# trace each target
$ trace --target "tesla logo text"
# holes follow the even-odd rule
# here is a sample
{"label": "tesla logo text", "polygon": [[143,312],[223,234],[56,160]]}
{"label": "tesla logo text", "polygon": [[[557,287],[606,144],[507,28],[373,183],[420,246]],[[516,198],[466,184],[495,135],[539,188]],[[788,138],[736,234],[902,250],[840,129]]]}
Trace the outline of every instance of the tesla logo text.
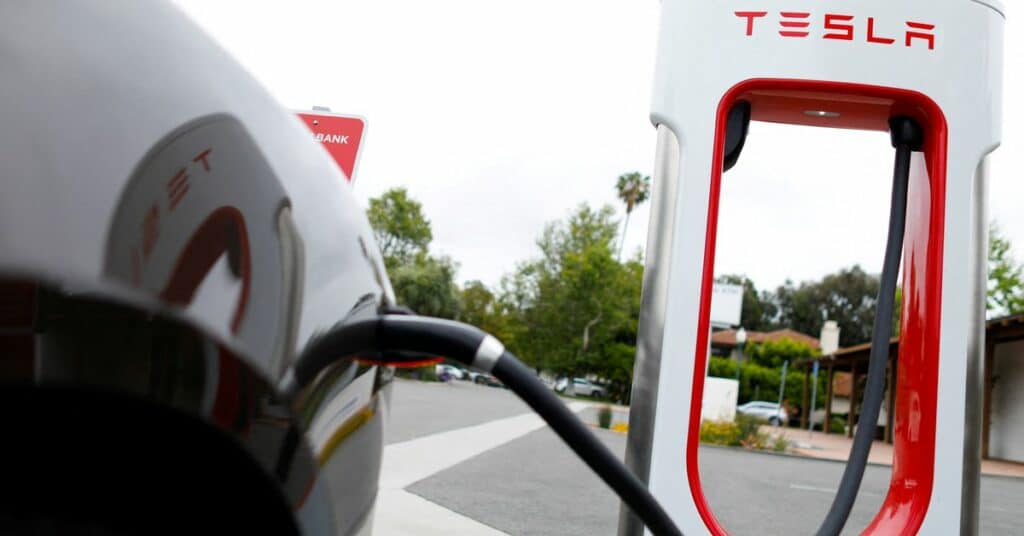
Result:
{"label": "tesla logo text", "polygon": [[[166,184],[169,208],[172,212],[189,191],[190,185],[189,181],[190,177],[185,167],[181,167]],[[209,148],[201,152],[191,159],[192,163],[200,165],[206,173],[210,172],[211,168],[208,158],[213,148]]]}
{"label": "tesla logo text", "polygon": [[[209,158],[213,148],[206,148],[191,159],[191,163],[179,168],[165,184],[166,192],[167,212],[169,216],[186,197],[191,187],[189,171],[193,171],[200,166],[207,174],[212,170]],[[150,207],[144,215],[141,224],[141,251],[142,259],[139,259],[139,247],[132,247],[132,282],[137,285],[141,278],[141,269],[142,261],[148,261],[150,255],[156,246],[160,236],[161,220],[160,205],[157,201],[153,201]]]}
{"label": "tesla logo text", "polygon": [[173,210],[189,190],[189,184],[188,180],[189,176],[183,167],[170,180],[167,185],[167,190],[170,210]]}
{"label": "tesla logo text", "polygon": [[[862,39],[871,44],[894,45],[900,36],[905,47],[911,47],[918,43],[922,46],[926,44],[929,50],[933,50],[935,45],[935,25],[913,21],[905,21],[904,31],[902,35],[886,35],[876,27],[876,18],[867,16],[866,21],[859,22],[854,15],[831,13],[827,13],[820,19],[807,12],[782,11],[778,13],[778,35],[788,38],[806,38],[810,36],[812,24],[817,28],[819,23],[824,32],[820,37],[827,39],[852,41]],[[752,36],[762,19],[768,15],[768,11],[736,11],[735,15],[745,21],[745,35]],[[863,31],[864,38],[857,37]]]}

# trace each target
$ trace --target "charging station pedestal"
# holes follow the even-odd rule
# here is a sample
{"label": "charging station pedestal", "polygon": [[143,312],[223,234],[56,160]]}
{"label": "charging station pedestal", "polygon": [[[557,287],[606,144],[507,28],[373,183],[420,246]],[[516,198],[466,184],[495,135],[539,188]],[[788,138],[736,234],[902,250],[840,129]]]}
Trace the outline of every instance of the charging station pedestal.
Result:
{"label": "charging station pedestal", "polygon": [[[651,119],[659,131],[626,462],[659,499],[685,534],[725,534],[703,495],[697,461],[701,401],[708,355],[709,315],[714,266],[718,202],[728,113],[739,102],[749,103],[752,120],[810,126],[887,131],[890,116],[912,116],[924,129],[925,144],[912,158],[903,258],[902,307],[894,429],[894,461],[891,487],[867,534],[976,533],[980,456],[980,356],[983,351],[987,233],[984,161],[1000,141],[1003,9],[995,0],[866,0],[855,2],[792,0],[783,2],[663,0]],[[619,534],[639,534],[642,527],[624,507]]]}

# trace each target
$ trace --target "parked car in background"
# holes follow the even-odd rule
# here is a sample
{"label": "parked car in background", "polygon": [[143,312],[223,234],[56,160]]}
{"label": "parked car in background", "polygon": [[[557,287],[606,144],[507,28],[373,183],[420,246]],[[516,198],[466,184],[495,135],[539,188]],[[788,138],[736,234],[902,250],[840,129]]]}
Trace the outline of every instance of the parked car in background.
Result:
{"label": "parked car in background", "polygon": [[495,377],[485,373],[477,373],[473,381],[477,384],[490,386],[495,387],[506,387],[503,383]]}
{"label": "parked car in background", "polygon": [[579,396],[598,397],[603,397],[606,393],[604,388],[583,378],[573,378],[571,385],[572,394]]}
{"label": "parked car in background", "polygon": [[460,368],[452,365],[442,363],[435,365],[435,371],[438,377],[440,377],[444,374],[446,374],[452,379],[462,380],[466,378],[466,372]]}
{"label": "parked car in background", "polygon": [[753,416],[765,420],[774,426],[777,426],[788,421],[788,414],[784,408],[780,408],[779,404],[774,402],[762,401],[751,401],[737,407],[737,412],[744,415]]}

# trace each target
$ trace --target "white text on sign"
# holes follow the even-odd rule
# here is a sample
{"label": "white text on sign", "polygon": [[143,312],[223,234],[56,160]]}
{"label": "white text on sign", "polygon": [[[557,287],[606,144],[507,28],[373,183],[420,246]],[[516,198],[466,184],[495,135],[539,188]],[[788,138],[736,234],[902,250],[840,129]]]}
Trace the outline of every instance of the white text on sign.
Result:
{"label": "white text on sign", "polygon": [[331,134],[315,133],[314,137],[318,142],[325,143],[344,144],[348,144],[348,140],[349,136],[347,135]]}

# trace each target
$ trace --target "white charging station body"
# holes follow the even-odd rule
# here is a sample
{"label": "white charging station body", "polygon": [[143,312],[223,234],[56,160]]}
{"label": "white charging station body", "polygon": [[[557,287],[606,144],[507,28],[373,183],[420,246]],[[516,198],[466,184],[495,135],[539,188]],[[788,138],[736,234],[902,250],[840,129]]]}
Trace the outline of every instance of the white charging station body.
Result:
{"label": "white charging station body", "polygon": [[[985,219],[984,160],[1000,141],[1004,9],[990,0],[862,0],[852,3],[833,0],[735,1],[663,0],[651,119],[660,130],[627,459],[686,534],[724,534],[702,493],[696,462],[701,396],[708,358],[709,315],[725,115],[741,99],[751,103],[752,119],[824,127],[884,130],[891,115],[911,115],[925,128],[925,148],[914,153],[903,264],[903,294],[894,442],[896,464],[888,497],[867,533],[948,534],[977,524],[977,418],[978,360],[983,338]],[[625,514],[620,534],[638,532]]]}

